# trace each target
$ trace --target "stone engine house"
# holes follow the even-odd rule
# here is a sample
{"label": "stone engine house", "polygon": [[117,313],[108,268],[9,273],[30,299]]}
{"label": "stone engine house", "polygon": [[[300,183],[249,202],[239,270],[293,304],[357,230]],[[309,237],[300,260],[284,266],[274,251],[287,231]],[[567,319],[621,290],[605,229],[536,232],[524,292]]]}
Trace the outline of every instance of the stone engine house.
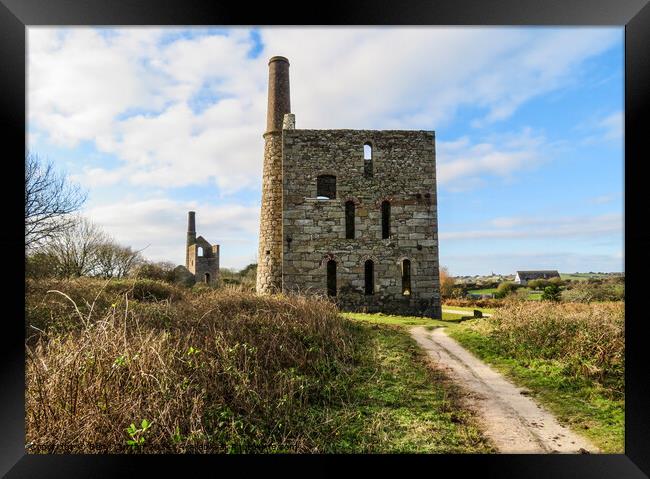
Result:
{"label": "stone engine house", "polygon": [[186,251],[186,267],[193,276],[196,283],[200,282],[208,284],[216,284],[219,279],[219,245],[212,245],[200,235],[197,239],[196,233],[195,220],[195,212],[191,210],[188,214],[188,225]]}
{"label": "stone engine house", "polygon": [[257,284],[257,291],[263,293],[300,291],[334,296],[341,307],[350,310],[424,315],[441,318],[439,278],[435,153],[434,131],[378,130],[301,130],[295,128],[295,117],[290,113],[289,62],[285,57],[272,57],[269,62],[269,85],[267,130],[264,135],[265,145]]}

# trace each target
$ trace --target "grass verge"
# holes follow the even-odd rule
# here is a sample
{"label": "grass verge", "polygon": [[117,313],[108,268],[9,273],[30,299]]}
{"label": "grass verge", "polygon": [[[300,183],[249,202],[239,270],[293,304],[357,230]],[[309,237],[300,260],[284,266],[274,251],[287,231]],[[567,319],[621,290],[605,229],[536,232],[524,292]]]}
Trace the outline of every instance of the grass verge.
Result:
{"label": "grass verge", "polygon": [[362,320],[357,323],[358,333],[366,338],[365,359],[361,361],[349,392],[352,399],[351,404],[344,410],[336,412],[337,416],[346,418],[328,452],[370,453],[374,452],[425,453],[484,453],[496,452],[482,434],[471,414],[459,405],[459,390],[442,372],[433,368],[425,355],[401,325],[374,325]]}
{"label": "grass verge", "polygon": [[[568,307],[540,304],[533,306],[520,305],[518,311],[502,310],[493,318],[464,323],[448,330],[449,335],[485,362],[493,366],[520,386],[529,390],[531,395],[556,415],[559,421],[590,440],[606,453],[622,453],[624,449],[624,398],[622,390],[622,367],[618,363],[621,350],[617,340],[622,331],[619,327],[618,311],[602,305],[585,306],[579,311],[573,311]],[[609,345],[611,358],[605,366],[596,364],[589,351],[590,342],[587,334],[597,332],[611,338],[612,347],[601,339],[595,338],[594,345],[599,354],[607,354]],[[545,345],[536,341],[534,328],[538,330],[539,341],[546,341]],[[556,314],[559,321],[554,323],[551,314]],[[539,331],[548,326],[553,332]],[[606,314],[612,316],[608,321]],[[545,320],[537,321],[540,316]]]}
{"label": "grass verge", "polygon": [[460,314],[442,312],[442,320],[438,320],[425,317],[415,316],[406,316],[390,315],[379,313],[358,313],[347,312],[341,313],[343,317],[354,320],[383,325],[394,325],[403,327],[420,326],[424,326],[429,328],[440,327],[445,327],[458,322],[464,316]]}

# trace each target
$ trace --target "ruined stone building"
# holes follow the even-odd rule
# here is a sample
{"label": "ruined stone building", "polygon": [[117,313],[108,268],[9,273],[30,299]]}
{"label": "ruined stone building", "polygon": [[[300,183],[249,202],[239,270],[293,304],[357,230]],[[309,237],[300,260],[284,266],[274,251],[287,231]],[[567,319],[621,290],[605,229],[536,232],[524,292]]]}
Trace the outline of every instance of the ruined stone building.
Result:
{"label": "ruined stone building", "polygon": [[200,282],[208,284],[216,284],[219,279],[219,245],[212,245],[200,235],[197,239],[196,233],[195,220],[195,212],[191,210],[188,214],[188,225],[186,251],[186,268],[194,277],[195,282]]}
{"label": "ruined stone building", "polygon": [[257,282],[257,291],[263,293],[296,291],[334,296],[343,309],[441,316],[439,282],[435,153],[434,131],[386,130],[303,130],[295,128],[295,117],[290,112],[289,63],[286,58],[277,56],[269,60],[269,77],[267,129],[263,136],[265,141]]}

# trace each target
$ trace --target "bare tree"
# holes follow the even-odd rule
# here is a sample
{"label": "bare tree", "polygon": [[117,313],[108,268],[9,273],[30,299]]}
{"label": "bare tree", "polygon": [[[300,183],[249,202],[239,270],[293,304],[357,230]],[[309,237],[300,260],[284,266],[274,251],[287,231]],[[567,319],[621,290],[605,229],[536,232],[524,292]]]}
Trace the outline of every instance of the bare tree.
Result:
{"label": "bare tree", "polygon": [[51,162],[44,163],[36,155],[27,154],[25,160],[25,241],[28,249],[32,249],[55,237],[71,226],[74,221],[72,214],[82,206],[86,199],[86,195],[79,186],[68,182],[65,176],[55,170]]}
{"label": "bare tree", "polygon": [[142,262],[140,251],[134,251],[129,247],[123,247],[112,241],[108,241],[97,248],[95,255],[95,275],[105,278],[122,278],[127,276],[135,266]]}
{"label": "bare tree", "polygon": [[97,259],[100,248],[111,240],[97,225],[85,218],[76,216],[72,218],[73,223],[61,231],[48,242],[47,251],[55,257],[58,263],[60,275],[66,277],[76,277],[89,275],[96,271],[98,264]]}

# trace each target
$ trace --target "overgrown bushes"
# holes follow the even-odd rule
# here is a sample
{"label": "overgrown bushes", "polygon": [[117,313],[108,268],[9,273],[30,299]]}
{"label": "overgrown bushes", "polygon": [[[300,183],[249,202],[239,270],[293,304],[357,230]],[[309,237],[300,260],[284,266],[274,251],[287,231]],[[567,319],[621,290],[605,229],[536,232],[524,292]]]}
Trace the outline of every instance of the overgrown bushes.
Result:
{"label": "overgrown bushes", "polygon": [[621,281],[610,281],[606,282],[592,281],[582,281],[572,283],[569,287],[562,292],[562,297],[563,301],[589,303],[595,301],[620,301],[624,300],[624,283]]}
{"label": "overgrown bushes", "polygon": [[[27,312],[27,325],[40,324],[28,341],[26,416],[28,441],[40,452],[93,452],[154,451],[181,452],[198,449],[216,452],[281,450],[308,451],[315,444],[303,422],[322,423],[325,419],[312,413],[315,406],[343,401],[347,387],[341,385],[355,359],[354,327],[339,316],[336,307],[328,301],[298,297],[260,297],[244,291],[212,290],[175,297],[175,289],[161,283],[140,281],[130,288],[128,282],[103,285],[96,281],[84,280],[85,288],[78,282],[30,284]],[[68,296],[47,292],[55,288]]]}
{"label": "overgrown bushes", "polygon": [[495,298],[502,299],[514,292],[522,286],[513,282],[506,281],[499,284],[497,290],[495,294]]}
{"label": "overgrown bushes", "polygon": [[624,304],[620,302],[610,302],[587,304],[570,304],[543,302],[520,302],[512,301],[496,311],[491,318],[482,319],[473,325],[466,326],[489,336],[501,350],[504,356],[525,359],[559,360],[564,366],[567,374],[584,377],[597,382],[616,393],[622,395],[624,390]]}

